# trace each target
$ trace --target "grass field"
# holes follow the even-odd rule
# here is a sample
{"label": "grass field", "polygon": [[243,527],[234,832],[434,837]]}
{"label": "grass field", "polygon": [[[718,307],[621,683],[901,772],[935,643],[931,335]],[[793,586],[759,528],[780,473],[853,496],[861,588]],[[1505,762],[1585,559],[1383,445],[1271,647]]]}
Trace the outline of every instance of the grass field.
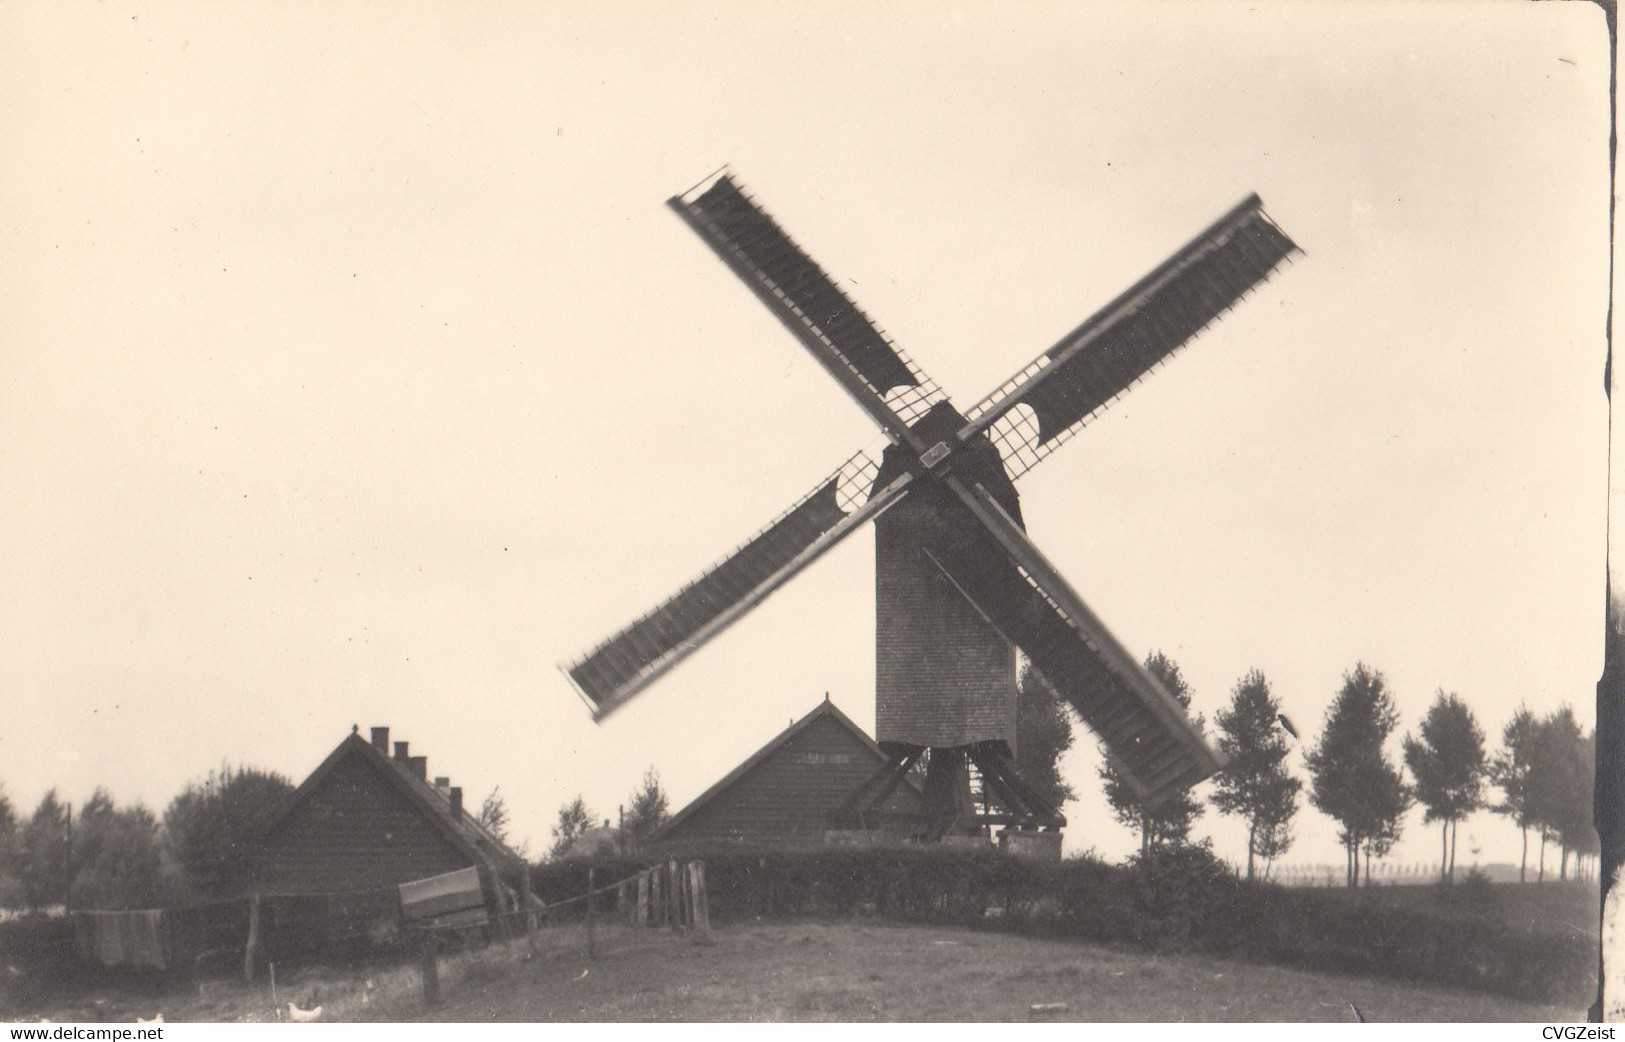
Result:
{"label": "grass field", "polygon": [[[1518,1001],[1500,995],[1191,955],[1156,955],[1137,948],[1038,938],[998,930],[899,924],[873,918],[736,922],[713,930],[707,945],[671,931],[604,925],[599,958],[588,960],[580,922],[542,930],[533,959],[520,941],[442,957],[443,1003],[425,1010],[415,962],[378,963],[360,968],[281,967],[278,1000],[323,1006],[323,1020],[560,1021],[1351,1021],[1353,1005],[1370,1021],[1547,1021],[1580,1019],[1593,996],[1594,981],[1577,980],[1551,1004]],[[190,984],[112,976],[97,984],[92,976],[74,994],[0,1010],[0,1020],[129,1021],[162,1013],[166,1021],[264,1021],[275,1016],[267,981],[248,986],[235,977]],[[1323,894],[1324,899],[1421,910],[1443,906],[1513,928],[1536,920],[1595,938],[1594,894],[1577,888],[1506,887],[1478,893],[1399,888]]]}
{"label": "grass field", "polygon": [[[1370,1021],[1556,1021],[1581,1019],[1589,995],[1576,995],[1572,1004],[1535,1005],[1482,994],[1187,956],[1157,956],[1129,950],[958,928],[843,922],[803,922],[736,926],[712,931],[709,945],[663,930],[606,929],[600,958],[588,960],[577,927],[542,939],[542,953],[530,960],[521,941],[443,959],[443,1001],[431,1010],[422,1005],[416,968],[408,965],[351,973],[311,968],[283,978],[278,998],[324,1007],[323,1020],[482,1022],[623,1021],[1353,1021],[1352,1004]],[[265,1021],[272,1017],[267,987],[222,980],[196,994],[139,994],[111,989],[67,1005],[28,1011],[52,1021],[130,1021],[162,1013],[167,1021]],[[1060,1002],[1063,1009],[1033,1010]]]}
{"label": "grass field", "polygon": [[[426,1011],[414,994],[395,994],[363,1011],[368,1020],[515,1021],[1352,1021],[1351,1003],[1370,1021],[1544,1021],[1581,1019],[1587,995],[1568,1006],[1521,1003],[1492,996],[1183,956],[1165,956],[967,929],[855,923],[806,922],[740,926],[713,932],[709,946],[656,930],[640,942],[612,941],[603,957],[590,962],[578,951],[521,962],[519,951],[490,955],[446,986],[443,1004]],[[1065,1009],[1034,1010],[1060,1002]]]}

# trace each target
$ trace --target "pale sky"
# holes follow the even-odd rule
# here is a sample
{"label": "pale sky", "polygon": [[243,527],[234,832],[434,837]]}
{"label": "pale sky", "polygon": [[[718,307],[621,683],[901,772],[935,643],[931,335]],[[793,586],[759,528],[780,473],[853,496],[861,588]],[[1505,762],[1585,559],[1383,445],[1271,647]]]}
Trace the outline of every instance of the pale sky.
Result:
{"label": "pale sky", "polygon": [[[1608,53],[1601,11],[1590,3],[916,4],[427,4],[136,5],[13,3],[0,16],[0,431],[0,782],[26,813],[50,785],[78,803],[98,784],[156,808],[223,759],[305,776],[354,725],[386,724],[477,800],[500,783],[520,835],[542,850],[558,805],[578,793],[608,816],[652,763],[679,807],[828,693],[865,728],[873,721],[873,539],[860,533],[604,725],[594,724],[557,667],[675,590],[876,436],[865,417],[663,203],[723,163],[964,409],[1252,190],[1306,253],[1019,483],[1030,534],[1129,648],[1174,656],[1210,718],[1248,668],[1260,667],[1309,741],[1347,669],[1360,659],[1386,672],[1409,730],[1439,687],[1462,694],[1493,740],[1520,701],[1543,713],[1567,701],[1589,728],[1603,632]],[[1103,812],[1092,741],[1080,728],[1068,849],[1124,854],[1134,841]],[[1460,861],[1516,858],[1516,831],[1485,813],[1462,828]],[[1333,824],[1306,806],[1288,862],[1338,861]],[[1415,812],[1398,860],[1434,858],[1438,836]],[[1210,814],[1197,831],[1237,858],[1241,833]]]}

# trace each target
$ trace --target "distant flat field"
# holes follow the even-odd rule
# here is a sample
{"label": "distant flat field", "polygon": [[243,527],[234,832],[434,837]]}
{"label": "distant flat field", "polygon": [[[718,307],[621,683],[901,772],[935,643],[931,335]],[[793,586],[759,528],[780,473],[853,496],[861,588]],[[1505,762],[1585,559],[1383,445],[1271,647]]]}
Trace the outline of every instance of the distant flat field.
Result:
{"label": "distant flat field", "polygon": [[709,945],[663,931],[615,931],[604,938],[605,953],[591,962],[573,944],[521,962],[522,947],[491,949],[465,963],[448,960],[442,1005],[427,1011],[410,991],[396,988],[357,1014],[380,1020],[499,1021],[1353,1021],[1352,1005],[1371,1022],[1561,1021],[1582,1019],[1588,995],[1567,1006],[1521,1002],[1490,995],[1187,956],[1158,956],[1122,949],[958,928],[820,921],[733,926],[713,930]]}

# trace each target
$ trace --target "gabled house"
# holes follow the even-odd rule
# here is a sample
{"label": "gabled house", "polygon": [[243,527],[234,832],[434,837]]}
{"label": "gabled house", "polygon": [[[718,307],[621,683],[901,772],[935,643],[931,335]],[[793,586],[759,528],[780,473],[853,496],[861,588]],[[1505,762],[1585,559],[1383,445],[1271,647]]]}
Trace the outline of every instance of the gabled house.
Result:
{"label": "gabled house", "polygon": [[408,742],[397,741],[391,754],[388,727],[373,727],[369,742],[354,729],[291,795],[260,834],[248,881],[249,889],[265,895],[321,895],[377,890],[469,867],[478,867],[494,911],[501,907],[499,880],[516,886],[526,862],[477,821],[464,807],[462,790],[443,777],[429,780],[427,757],[410,755]]}
{"label": "gabled house", "polygon": [[[813,711],[791,725],[671,817],[654,839],[664,846],[690,848],[731,844],[777,848],[821,843],[830,827],[829,816],[887,762],[878,744],[826,697]],[[895,789],[882,810],[915,813],[921,808],[918,784],[912,777]]]}

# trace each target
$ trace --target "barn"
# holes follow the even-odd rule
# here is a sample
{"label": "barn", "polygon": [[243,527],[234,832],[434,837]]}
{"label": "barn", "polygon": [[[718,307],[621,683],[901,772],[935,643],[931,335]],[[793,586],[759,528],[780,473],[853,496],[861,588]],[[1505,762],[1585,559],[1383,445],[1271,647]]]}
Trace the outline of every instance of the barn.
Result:
{"label": "barn", "polygon": [[525,861],[466,812],[460,790],[443,777],[429,781],[427,757],[409,755],[408,742],[397,742],[391,755],[388,728],[374,727],[368,742],[354,728],[277,810],[253,840],[245,878],[235,881],[236,893],[178,908],[75,913],[75,948],[82,959],[109,965],[140,965],[160,968],[193,967],[200,958],[244,951],[244,970],[251,975],[265,962],[304,958],[346,947],[356,951],[398,936],[404,906],[398,885],[457,872],[459,909],[472,921],[514,908],[512,888],[524,889]]}
{"label": "barn", "polygon": [[[888,760],[877,744],[826,697],[815,709],[791,725],[671,817],[655,840],[672,848],[699,848],[729,845],[775,848],[821,843],[829,826],[829,816]],[[881,810],[915,814],[921,806],[918,784],[913,778],[898,786]]]}
{"label": "barn", "polygon": [[408,742],[397,740],[391,753],[388,727],[373,727],[369,742],[354,729],[290,796],[260,834],[250,873],[251,890],[266,895],[321,895],[374,892],[403,883],[471,867],[478,869],[494,908],[500,901],[497,880],[518,880],[526,862],[478,822],[464,806],[462,789],[443,776],[430,781],[427,756],[411,755]]}

